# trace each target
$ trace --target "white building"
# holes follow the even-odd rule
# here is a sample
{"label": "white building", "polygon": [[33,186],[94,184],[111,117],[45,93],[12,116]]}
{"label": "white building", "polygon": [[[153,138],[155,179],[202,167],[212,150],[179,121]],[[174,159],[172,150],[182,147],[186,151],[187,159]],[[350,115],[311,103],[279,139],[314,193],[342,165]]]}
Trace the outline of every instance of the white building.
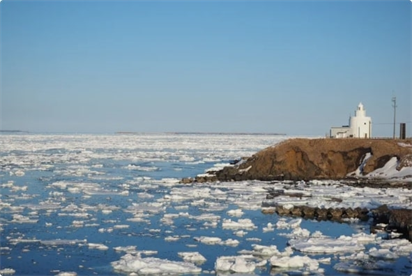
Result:
{"label": "white building", "polygon": [[330,138],[344,138],[348,137],[363,138],[370,138],[372,133],[372,122],[371,118],[366,116],[366,112],[362,103],[359,103],[357,110],[355,112],[355,116],[349,117],[349,126],[335,127],[331,127],[330,132]]}

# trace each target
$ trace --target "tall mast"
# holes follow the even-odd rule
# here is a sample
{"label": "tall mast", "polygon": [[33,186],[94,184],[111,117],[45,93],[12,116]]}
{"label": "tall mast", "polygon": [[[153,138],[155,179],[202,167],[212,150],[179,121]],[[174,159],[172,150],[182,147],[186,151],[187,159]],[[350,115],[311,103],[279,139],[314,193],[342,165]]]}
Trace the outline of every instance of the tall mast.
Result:
{"label": "tall mast", "polygon": [[394,109],[393,124],[393,139],[395,139],[396,123],[396,109],[397,105],[396,104],[396,97],[394,97],[396,96],[392,97],[392,105]]}

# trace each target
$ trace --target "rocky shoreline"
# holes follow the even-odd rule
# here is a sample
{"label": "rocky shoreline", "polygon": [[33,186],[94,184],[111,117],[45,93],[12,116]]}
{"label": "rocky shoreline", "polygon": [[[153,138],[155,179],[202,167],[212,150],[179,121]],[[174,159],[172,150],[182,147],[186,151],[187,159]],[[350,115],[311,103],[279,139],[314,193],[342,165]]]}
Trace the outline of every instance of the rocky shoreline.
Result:
{"label": "rocky shoreline", "polygon": [[[412,241],[412,209],[389,209],[387,205],[382,205],[377,208],[373,209],[362,208],[358,207],[354,208],[329,208],[305,206],[291,206],[278,204],[274,204],[271,200],[279,196],[283,196],[286,194],[281,190],[269,189],[265,201],[262,202],[262,213],[267,214],[273,214],[275,213],[281,216],[301,217],[307,219],[328,220],[341,222],[345,220],[358,219],[362,221],[366,221],[372,218],[372,222],[371,229],[374,230],[378,229],[389,233],[394,232],[399,233],[401,237]],[[289,197],[303,197],[306,195],[302,193],[287,193]],[[331,197],[331,201],[341,202],[341,199]]]}
{"label": "rocky shoreline", "polygon": [[[380,172],[391,160],[395,161],[397,171],[412,167],[412,139],[401,140],[393,139],[290,139],[267,148],[250,157],[233,161],[231,165],[217,171],[210,171],[192,178],[185,178],[180,181],[184,184],[222,181],[226,182],[250,180],[290,182],[292,184],[298,181],[323,180],[338,180],[340,184],[361,188],[366,187],[379,189],[396,188],[412,189],[412,173],[393,179],[385,177],[385,171]],[[262,204],[262,213],[276,213],[282,216],[293,216],[323,220],[331,220],[356,219],[367,220],[372,217],[372,229],[377,225],[385,225],[387,231],[395,230],[404,237],[412,241],[412,209],[390,209],[385,204],[375,209],[359,208],[328,208],[308,206],[289,206],[271,202],[270,200],[285,195],[282,190],[269,190],[266,199]],[[295,193],[288,193],[288,197],[303,198],[306,194],[297,192]],[[339,201],[339,197],[329,199]]]}

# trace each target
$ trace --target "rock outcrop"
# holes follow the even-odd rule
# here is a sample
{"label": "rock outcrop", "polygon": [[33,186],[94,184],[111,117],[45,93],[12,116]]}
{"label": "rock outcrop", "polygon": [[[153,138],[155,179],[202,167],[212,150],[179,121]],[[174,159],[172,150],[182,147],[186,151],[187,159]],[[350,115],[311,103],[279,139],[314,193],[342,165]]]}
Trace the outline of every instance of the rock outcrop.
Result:
{"label": "rock outcrop", "polygon": [[383,166],[394,157],[397,157],[398,170],[404,167],[408,167],[412,166],[412,140],[380,139],[309,139],[298,138],[287,140],[276,145],[265,149],[257,153],[234,167],[227,167],[215,173],[215,179],[222,181],[259,180],[301,180],[324,179],[340,180],[350,178],[349,174],[358,170],[357,174],[353,174],[354,177],[365,175]]}

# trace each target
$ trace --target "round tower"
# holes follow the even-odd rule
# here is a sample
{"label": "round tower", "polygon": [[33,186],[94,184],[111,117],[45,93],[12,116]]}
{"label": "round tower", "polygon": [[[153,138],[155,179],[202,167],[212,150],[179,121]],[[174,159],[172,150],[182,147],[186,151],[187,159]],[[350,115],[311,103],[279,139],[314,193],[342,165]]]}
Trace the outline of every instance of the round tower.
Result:
{"label": "round tower", "polygon": [[371,118],[366,116],[366,111],[362,103],[359,103],[359,104],[356,111],[355,112],[355,116],[350,118],[350,133],[352,137],[361,138],[369,138],[371,137],[372,129],[372,123]]}

